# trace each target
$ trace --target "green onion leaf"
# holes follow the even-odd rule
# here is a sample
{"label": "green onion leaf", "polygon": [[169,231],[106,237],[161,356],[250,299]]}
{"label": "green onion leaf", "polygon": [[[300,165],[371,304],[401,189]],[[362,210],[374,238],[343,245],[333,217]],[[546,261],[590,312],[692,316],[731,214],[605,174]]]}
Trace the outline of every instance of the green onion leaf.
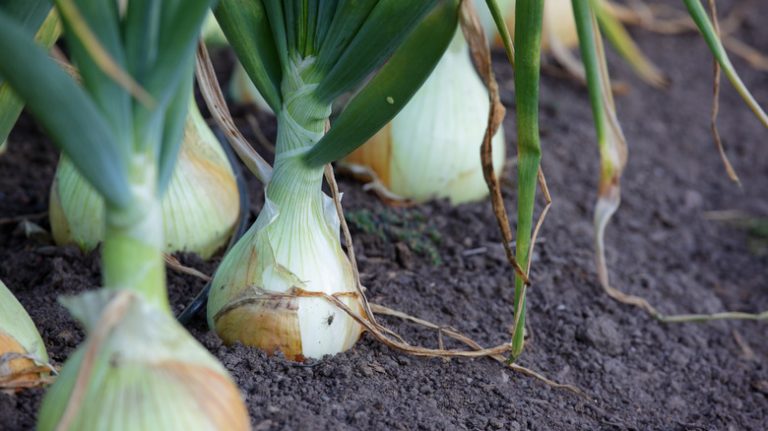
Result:
{"label": "green onion leaf", "polygon": [[0,6],[0,10],[12,18],[26,30],[31,34],[34,34],[43,22],[51,9],[50,0],[4,0]]}
{"label": "green onion leaf", "polygon": [[94,103],[80,86],[36,45],[26,31],[6,15],[0,11],[0,50],[3,54],[3,59],[0,63],[0,75],[9,82],[16,94],[27,103],[28,108],[51,135],[55,143],[76,162],[78,170],[105,198],[108,203],[116,207],[125,207],[130,200],[130,192],[127,180],[126,166],[119,154],[112,130]]}
{"label": "green onion leaf", "polygon": [[320,48],[323,44],[326,38],[337,8],[339,0],[325,0],[319,4],[318,16],[317,18],[316,33],[314,41],[314,52],[320,52]]}
{"label": "green onion leaf", "polygon": [[183,140],[185,126],[189,112],[188,107],[193,93],[192,89],[194,76],[194,65],[195,57],[191,57],[188,62],[188,66],[182,75],[175,94],[171,100],[167,109],[164,123],[162,145],[160,151],[158,167],[158,193],[162,196],[171,180],[177,160],[177,156]]}
{"label": "green onion leaf", "polygon": [[[515,95],[518,132],[518,189],[516,243],[516,260],[527,268],[529,259],[537,178],[541,156],[538,116],[539,103],[540,54],[544,0],[517,0],[515,12]],[[519,315],[515,315],[515,331],[513,335],[511,356],[516,359],[523,351],[526,306],[525,282],[516,274],[514,302]]]}
{"label": "green onion leaf", "polygon": [[441,2],[408,36],[401,46],[379,72],[351,101],[335,122],[330,130],[305,156],[307,163],[313,166],[320,166],[343,157],[364,143],[396,115],[410,99],[431,73],[450,42],[457,28],[458,16],[458,0]]}
{"label": "green onion leaf", "polygon": [[[125,54],[122,47],[121,37],[116,18],[118,13],[115,1],[89,0],[56,0],[57,8],[60,12],[64,33],[72,58],[78,69],[83,85],[111,128],[113,136],[118,142],[122,158],[126,159],[132,144],[131,97],[123,84],[114,79],[112,73],[103,66],[106,62],[118,68],[125,69]],[[95,44],[104,50],[96,52]]]}
{"label": "green onion leaf", "polygon": [[325,12],[325,28],[321,29],[325,34],[323,42],[318,52],[318,57],[315,64],[315,69],[320,73],[326,74],[338,61],[351,41],[355,36],[379,0],[339,0],[334,14],[331,9]]}
{"label": "green onion leaf", "polygon": [[[0,152],[19,116],[24,106],[23,102],[13,92],[8,83],[3,82],[0,76]],[[61,28],[57,13],[47,6],[48,15],[40,26],[35,37],[37,43],[46,48],[50,48],[58,38],[61,31]],[[28,2],[22,2],[32,7],[36,2],[32,1]]]}
{"label": "green onion leaf", "polygon": [[730,60],[705,10],[699,0],[683,0],[693,20],[696,24],[718,63],[720,64],[727,77],[744,101],[765,127],[768,127],[768,117],[747,88],[740,78]]}
{"label": "green onion leaf", "polygon": [[248,75],[273,111],[279,112],[282,103],[280,93],[280,89],[282,78],[281,60],[278,54],[280,47],[273,35],[273,31],[265,8],[260,1],[236,0],[222,0],[214,11],[217,20],[227,38]]}
{"label": "green onion leaf", "polygon": [[619,208],[621,196],[620,179],[627,160],[627,144],[617,118],[603,44],[598,25],[599,14],[596,4],[590,0],[573,0],[573,11],[579,37],[580,48],[585,69],[590,100],[593,114],[600,159],[600,175],[598,187],[598,196],[594,212],[596,268],[601,285],[611,297],[623,297],[622,293],[611,287],[605,255],[604,237],[606,228],[612,216]]}
{"label": "green onion leaf", "polygon": [[[272,31],[272,39],[280,60],[283,70],[289,66],[289,57],[288,55],[290,47],[287,32],[287,22],[284,15],[282,3],[283,0],[262,0],[262,4],[267,14],[269,26]],[[251,33],[245,36],[252,37],[253,31],[257,29],[256,27],[251,27]],[[258,1],[251,1],[251,7],[257,7]],[[278,83],[278,90],[280,87],[280,83]],[[234,9],[234,13],[239,9]]]}
{"label": "green onion leaf", "polygon": [[[455,6],[455,2],[447,0],[411,1],[383,0],[378,2],[360,28],[354,33],[354,37],[338,59],[332,63],[332,68],[324,75],[315,92],[316,97],[322,102],[329,103],[341,94],[358,86],[371,72],[380,67],[411,31],[436,4]],[[444,52],[445,47],[438,52]],[[325,72],[320,68],[320,74]]]}
{"label": "green onion leaf", "polygon": [[626,29],[617,17],[605,8],[603,5],[604,0],[598,0],[596,1],[591,1],[591,6],[595,13],[601,28],[605,33],[605,35],[618,52],[632,67],[637,74],[647,83],[656,87],[665,87],[668,83],[666,78],[658,69],[643,53],[632,39]]}

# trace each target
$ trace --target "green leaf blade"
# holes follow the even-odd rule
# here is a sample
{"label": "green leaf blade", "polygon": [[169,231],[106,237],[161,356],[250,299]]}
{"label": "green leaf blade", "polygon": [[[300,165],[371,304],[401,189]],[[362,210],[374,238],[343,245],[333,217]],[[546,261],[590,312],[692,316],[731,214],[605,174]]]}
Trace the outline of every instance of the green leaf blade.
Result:
{"label": "green leaf blade", "polygon": [[214,13],[223,31],[248,75],[274,112],[279,112],[282,104],[280,89],[282,78],[282,71],[281,62],[266,8],[259,1],[235,0],[222,0],[215,9]]}
{"label": "green leaf blade", "polygon": [[120,31],[118,24],[116,2],[97,0],[56,0],[57,10],[59,10],[64,29],[64,36],[67,41],[73,61],[76,65],[84,86],[111,127],[113,135],[117,140],[125,157],[130,150],[132,131],[131,99],[129,94],[121,84],[112,79],[95,59],[96,53],[92,52],[89,41],[81,37],[85,34],[84,27],[93,36],[118,67],[125,67],[125,55],[122,45]]}
{"label": "green leaf blade", "polygon": [[699,0],[683,0],[694,22],[695,22],[716,60],[720,64],[728,79],[748,106],[763,125],[768,128],[768,116],[752,95],[737,73],[726,52],[707,14]]}
{"label": "green leaf blade", "polygon": [[456,31],[458,19],[458,1],[442,1],[407,37],[405,41],[379,72],[351,101],[335,122],[330,130],[305,156],[306,162],[312,166],[320,166],[345,156],[364,143],[396,115],[407,103],[428,77],[442,56]]}
{"label": "green leaf blade", "polygon": [[[543,0],[518,0],[516,4],[515,17],[515,95],[518,130],[518,188],[516,246],[516,260],[527,268],[530,250],[537,179],[541,156],[538,115],[539,103],[540,52],[542,28]],[[513,335],[511,356],[516,359],[523,351],[526,305],[524,281],[517,275],[515,281],[515,307],[521,314],[515,317],[515,331]]]}
{"label": "green leaf blade", "polygon": [[327,74],[338,60],[379,1],[380,0],[338,0],[336,8],[332,11],[327,9],[324,13],[323,18],[328,21],[322,30],[324,34],[322,44],[319,49],[319,53],[315,64],[315,68],[318,74],[323,75]]}
{"label": "green leaf blade", "polygon": [[[13,92],[8,83],[3,82],[0,77],[0,146],[6,141],[22,110],[24,105],[22,101]],[[35,38],[38,44],[46,48],[50,48],[58,38],[61,30],[60,22],[57,14],[48,7],[49,11],[47,16],[37,31]]]}
{"label": "green leaf blade", "polygon": [[177,89],[166,110],[163,132],[162,143],[158,160],[158,193],[162,196],[171,180],[176,163],[179,150],[183,142],[185,125],[189,114],[190,103],[195,103],[193,99],[193,86],[194,74],[193,69],[194,57],[189,60],[187,70],[181,78]]}
{"label": "green leaf blade", "polygon": [[330,70],[322,79],[315,91],[315,95],[321,102],[330,103],[342,93],[358,86],[372,71],[381,66],[421,20],[431,10],[439,3],[450,4],[447,0],[441,2],[434,0],[413,2],[396,0],[381,0],[375,6],[359,30],[355,32],[354,38]]}
{"label": "green leaf blade", "polygon": [[127,180],[126,163],[122,160],[110,127],[94,103],[77,83],[51,60],[44,51],[35,44],[24,30],[0,11],[0,50],[5,57],[0,63],[0,73],[10,84],[16,94],[26,103],[28,108],[51,136],[56,144],[72,159],[80,172],[104,197],[108,203],[117,207],[124,207],[130,200],[130,191]]}

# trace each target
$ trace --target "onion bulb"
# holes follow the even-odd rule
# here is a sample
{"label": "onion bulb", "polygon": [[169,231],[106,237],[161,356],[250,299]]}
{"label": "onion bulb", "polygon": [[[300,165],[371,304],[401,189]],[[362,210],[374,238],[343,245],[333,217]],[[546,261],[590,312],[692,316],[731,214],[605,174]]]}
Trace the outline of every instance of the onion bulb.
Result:
{"label": "onion bulb", "polygon": [[11,383],[22,387],[26,382],[36,382],[40,376],[39,366],[47,363],[48,357],[43,341],[33,322],[23,307],[1,280],[0,283],[0,382]]}
{"label": "onion bulb", "polygon": [[[373,171],[383,186],[396,195],[416,201],[448,197],[453,204],[479,200],[489,195],[483,176],[480,155],[480,148],[488,121],[488,92],[471,62],[468,45],[461,31],[457,31],[451,44],[425,83],[395,118],[365,144],[345,159],[345,164],[363,166]],[[492,141],[494,171],[499,174],[503,166],[505,155],[504,135],[501,126]]]}
{"label": "onion bulb", "polygon": [[[226,155],[215,137],[205,122],[193,101],[185,127],[183,140],[173,175],[162,202],[163,223],[166,252],[185,251],[194,252],[204,258],[208,258],[225,245],[237,222],[239,211],[239,196],[235,177]],[[76,170],[74,166],[66,157],[62,156],[57,171],[50,197],[50,221],[54,239],[59,244],[75,244],[84,250],[91,250],[101,242],[104,236],[104,204],[101,198]]]}
{"label": "onion bulb", "polygon": [[[334,295],[356,313],[361,313],[362,308],[357,293],[352,267],[339,242],[339,220],[332,200],[321,191],[322,168],[309,170],[300,159],[301,153],[288,156],[279,155],[272,179],[268,185],[265,205],[253,226],[226,255],[215,273],[208,302],[208,324],[227,344],[236,342],[258,347],[270,354],[280,351],[289,359],[300,361],[306,358],[319,358],[349,349],[360,336],[362,329],[350,316],[322,297],[306,297],[314,293]],[[278,133],[278,147],[282,138]]]}
{"label": "onion bulb", "polygon": [[114,430],[158,430],[171,431],[226,430],[238,431],[250,429],[250,420],[239,391],[219,362],[184,330],[170,315],[137,294],[126,290],[104,289],[61,300],[85,327],[89,334],[87,340],[66,362],[59,376],[44,398],[38,419],[38,431],[71,430],[83,431]]}

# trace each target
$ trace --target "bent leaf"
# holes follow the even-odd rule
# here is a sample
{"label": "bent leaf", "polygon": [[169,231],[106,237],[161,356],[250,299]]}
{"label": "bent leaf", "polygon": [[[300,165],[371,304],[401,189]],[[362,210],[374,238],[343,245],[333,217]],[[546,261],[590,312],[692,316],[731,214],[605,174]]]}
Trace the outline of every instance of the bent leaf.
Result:
{"label": "bent leaf", "polygon": [[573,0],[574,14],[579,36],[581,53],[585,68],[590,99],[600,155],[600,176],[598,190],[598,198],[595,208],[594,218],[596,263],[599,280],[604,289],[609,292],[615,290],[610,287],[608,271],[605,256],[604,238],[605,230],[612,216],[618,210],[621,195],[620,184],[621,175],[627,160],[627,150],[626,141],[616,116],[605,54],[595,12],[590,7],[589,0]]}
{"label": "bent leaf", "polygon": [[764,126],[768,128],[768,116],[754,98],[737,73],[726,52],[705,10],[699,0],[683,0],[693,20],[696,24],[709,47],[715,58],[722,68],[726,76],[744,101]]}

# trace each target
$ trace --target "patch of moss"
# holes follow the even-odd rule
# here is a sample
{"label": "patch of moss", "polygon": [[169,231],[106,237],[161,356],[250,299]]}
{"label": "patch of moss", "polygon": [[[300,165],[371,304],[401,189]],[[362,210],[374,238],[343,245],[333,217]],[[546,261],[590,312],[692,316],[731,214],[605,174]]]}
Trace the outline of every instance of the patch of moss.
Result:
{"label": "patch of moss", "polygon": [[442,259],[439,252],[439,248],[442,238],[440,232],[431,224],[426,216],[416,209],[392,209],[388,208],[378,212],[373,212],[367,209],[346,211],[346,220],[356,228],[367,234],[374,235],[382,240],[393,244],[399,242],[405,243],[411,251],[428,259],[433,266],[438,266],[442,264]]}

